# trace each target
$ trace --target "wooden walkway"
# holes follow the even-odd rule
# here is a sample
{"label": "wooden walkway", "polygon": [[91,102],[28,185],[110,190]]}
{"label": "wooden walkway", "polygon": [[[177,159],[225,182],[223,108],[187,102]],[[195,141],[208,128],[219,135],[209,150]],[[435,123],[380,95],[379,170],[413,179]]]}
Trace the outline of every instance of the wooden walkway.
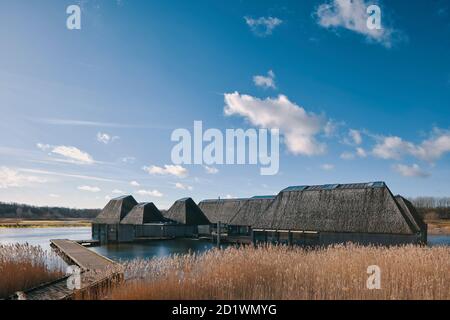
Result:
{"label": "wooden walkway", "polygon": [[50,240],[52,246],[56,251],[65,261],[71,265],[76,265],[84,270],[100,270],[105,269],[117,263],[88,249],[75,241],[65,240]]}
{"label": "wooden walkway", "polygon": [[23,292],[26,300],[61,300],[87,297],[88,298],[95,298],[97,293],[101,293],[101,290],[114,284],[123,281],[123,269],[121,265],[84,247],[75,241],[67,240],[51,240],[51,245],[61,257],[70,265],[76,265],[81,269],[80,280],[81,288],[77,290],[70,289],[68,282],[70,282],[69,276],[57,280]]}

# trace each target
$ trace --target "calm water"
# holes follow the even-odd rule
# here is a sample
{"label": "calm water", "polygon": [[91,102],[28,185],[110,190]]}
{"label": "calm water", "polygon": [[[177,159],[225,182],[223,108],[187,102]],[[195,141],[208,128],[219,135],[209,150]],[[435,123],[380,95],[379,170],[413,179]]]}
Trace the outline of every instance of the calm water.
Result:
{"label": "calm water", "polygon": [[[175,240],[152,241],[144,243],[120,244],[110,245],[90,248],[90,249],[111,259],[116,260],[128,260],[136,258],[146,258],[167,256],[171,254],[181,254],[191,252],[200,252],[208,250],[215,246],[213,243],[208,241],[177,239]],[[47,250],[50,249],[49,240],[54,239],[86,240],[91,239],[91,227],[74,227],[70,228],[62,227],[57,228],[0,228],[0,244],[23,243],[28,243],[32,245],[39,245]]]}
{"label": "calm water", "polygon": [[[178,239],[176,240],[153,241],[144,243],[120,244],[97,247],[91,249],[114,260],[127,260],[135,258],[146,258],[167,256],[171,254],[181,254],[189,252],[202,252],[214,247],[214,244],[206,241]],[[32,245],[39,245],[46,249],[50,249],[49,242],[50,239],[59,239],[86,240],[91,238],[91,229],[88,227],[62,227],[58,228],[0,228],[0,244],[21,243],[28,243]],[[439,245],[450,245],[450,235],[429,235],[428,242],[430,246]]]}

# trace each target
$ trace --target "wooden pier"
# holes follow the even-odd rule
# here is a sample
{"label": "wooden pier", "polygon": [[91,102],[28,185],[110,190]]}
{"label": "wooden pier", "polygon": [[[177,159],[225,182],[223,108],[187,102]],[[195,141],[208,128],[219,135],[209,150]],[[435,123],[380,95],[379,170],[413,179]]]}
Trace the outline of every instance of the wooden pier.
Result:
{"label": "wooden pier", "polygon": [[71,277],[67,276],[57,280],[26,291],[21,294],[22,298],[29,300],[63,300],[79,298],[96,298],[104,289],[123,281],[123,269],[121,265],[88,249],[76,241],[66,240],[51,240],[51,247],[70,265],[74,265],[80,268],[80,289],[71,289]]}

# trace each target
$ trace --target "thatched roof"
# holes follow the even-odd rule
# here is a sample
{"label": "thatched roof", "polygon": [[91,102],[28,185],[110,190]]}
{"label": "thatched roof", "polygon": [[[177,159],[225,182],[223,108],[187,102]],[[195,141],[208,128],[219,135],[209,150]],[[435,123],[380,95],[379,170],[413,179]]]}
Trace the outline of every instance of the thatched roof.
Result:
{"label": "thatched roof", "polygon": [[259,219],[262,214],[267,208],[274,200],[276,196],[256,196],[245,200],[239,208],[235,215],[231,219],[229,222],[230,225],[251,226]]}
{"label": "thatched roof", "polygon": [[218,223],[219,221],[222,223],[229,223],[236,214],[241,206],[248,198],[240,198],[238,199],[212,199],[204,200],[199,203],[199,207],[204,213],[207,217],[211,223]]}
{"label": "thatched roof", "polygon": [[119,224],[122,219],[137,205],[137,201],[130,195],[126,196],[123,196],[110,200],[104,208],[96,218],[93,223],[98,224]]}
{"label": "thatched roof", "polygon": [[410,234],[415,232],[410,226],[409,221],[405,218],[401,208],[388,188],[382,181],[372,183],[346,184],[338,184],[318,186],[296,186],[287,188],[281,191],[273,201],[251,227],[257,228],[331,232],[391,233],[396,234]]}
{"label": "thatched roof", "polygon": [[398,194],[395,198],[401,209],[410,226],[410,228],[416,232],[420,232],[422,230],[426,230],[427,226],[424,222],[422,218],[417,212],[414,206],[411,202],[399,195]]}
{"label": "thatched roof", "polygon": [[148,223],[166,222],[167,220],[153,203],[149,202],[150,203],[141,203],[137,205],[122,219],[121,224],[129,224],[138,225]]}
{"label": "thatched roof", "polygon": [[210,224],[210,222],[203,212],[191,198],[183,198],[175,202],[170,209],[163,213],[166,218],[176,222],[188,225],[206,225]]}

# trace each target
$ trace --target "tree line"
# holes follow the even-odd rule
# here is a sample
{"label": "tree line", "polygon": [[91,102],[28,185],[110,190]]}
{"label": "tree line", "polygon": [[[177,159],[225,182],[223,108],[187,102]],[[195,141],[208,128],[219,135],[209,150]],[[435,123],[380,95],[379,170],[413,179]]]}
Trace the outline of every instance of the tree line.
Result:
{"label": "tree line", "polygon": [[443,208],[450,208],[450,197],[416,197],[414,198],[410,198],[409,201],[411,201],[416,208],[434,209]]}
{"label": "tree line", "polygon": [[54,220],[63,219],[92,219],[96,217],[100,211],[99,209],[79,209],[59,207],[37,206],[28,205],[15,203],[8,203],[0,202],[0,218],[7,218],[30,219],[56,219]]}

